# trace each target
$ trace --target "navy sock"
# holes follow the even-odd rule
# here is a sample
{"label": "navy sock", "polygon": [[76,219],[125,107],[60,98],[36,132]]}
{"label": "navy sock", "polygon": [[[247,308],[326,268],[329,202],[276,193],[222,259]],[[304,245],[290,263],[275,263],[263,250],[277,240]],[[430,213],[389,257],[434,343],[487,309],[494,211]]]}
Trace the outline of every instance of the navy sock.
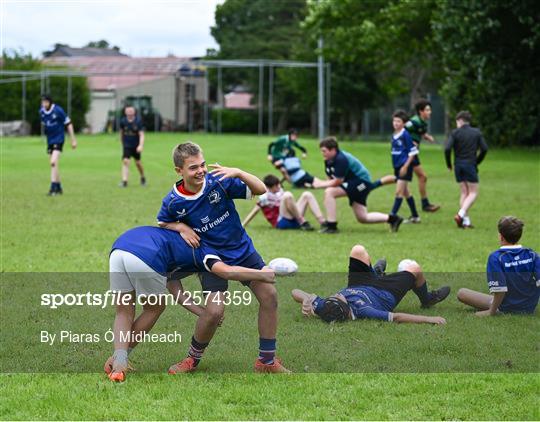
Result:
{"label": "navy sock", "polygon": [[399,197],[396,197],[394,201],[394,203],[391,212],[392,215],[396,215],[398,212],[402,204],[403,198]]}
{"label": "navy sock", "polygon": [[259,340],[260,344],[259,349],[259,359],[262,363],[267,364],[273,364],[276,350],[276,339],[270,339],[260,338]]}
{"label": "navy sock", "polygon": [[378,179],[372,183],[372,189],[379,187],[383,184],[382,183],[380,179]]}
{"label": "navy sock", "polygon": [[425,304],[430,301],[431,296],[428,291],[427,287],[427,283],[424,283],[423,285],[419,287],[415,287],[413,290],[414,292],[420,300],[421,304]]}
{"label": "navy sock", "polygon": [[418,217],[418,214],[415,202],[413,196],[409,196],[411,197],[407,198],[407,202],[411,212],[412,217]]}
{"label": "navy sock", "polygon": [[210,344],[208,343],[201,343],[196,340],[193,335],[191,342],[190,348],[188,353],[188,357],[192,357],[194,359],[195,365],[196,366],[198,365],[201,359],[206,347]]}
{"label": "navy sock", "polygon": [[51,182],[50,189],[50,191],[55,191],[56,189],[56,184],[55,182]]}
{"label": "navy sock", "polygon": [[337,229],[337,222],[327,222],[327,227],[331,229]]}
{"label": "navy sock", "polygon": [[422,201],[422,207],[425,208],[429,206],[430,204],[429,200],[426,196],[426,198],[422,198],[421,203]]}
{"label": "navy sock", "polygon": [[61,187],[61,183],[59,182],[56,183],[56,188],[58,191],[62,189]]}

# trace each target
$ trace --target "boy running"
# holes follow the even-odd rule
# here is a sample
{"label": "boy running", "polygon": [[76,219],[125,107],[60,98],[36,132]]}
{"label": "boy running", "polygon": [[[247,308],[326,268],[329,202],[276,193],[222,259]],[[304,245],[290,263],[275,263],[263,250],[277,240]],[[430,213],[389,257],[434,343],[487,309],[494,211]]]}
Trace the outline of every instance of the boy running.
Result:
{"label": "boy running", "polygon": [[58,195],[63,193],[59,173],[59,162],[61,151],[62,153],[65,139],[65,130],[66,128],[70,136],[72,149],[77,148],[77,142],[75,137],[73,125],[69,117],[61,107],[53,102],[52,98],[48,95],[43,95],[41,98],[40,118],[44,128],[47,139],[47,152],[49,156],[51,171],[51,182],[50,189],[47,195],[52,196]]}
{"label": "boy running", "polygon": [[293,194],[288,191],[284,192],[281,186],[279,179],[273,175],[268,175],[262,180],[268,191],[259,197],[258,202],[242,223],[244,229],[258,212],[262,211],[265,217],[272,227],[279,229],[299,229],[309,231],[314,229],[304,217],[306,211],[308,207],[321,225],[325,221],[316,199],[311,192],[303,192],[298,201],[295,201]]}
{"label": "boy running", "polygon": [[450,292],[450,288],[446,286],[434,291],[428,292],[426,280],[418,263],[412,260],[404,260],[399,263],[397,273],[378,275],[371,266],[369,254],[362,245],[355,245],[351,250],[349,261],[348,286],[330,297],[322,298],[314,294],[309,294],[299,289],[293,289],[292,294],[294,300],[302,304],[302,313],[306,316],[318,315],[324,322],[343,321],[361,319],[374,319],[391,322],[445,324],[446,320],[440,316],[433,317],[393,312],[408,291],[413,290],[420,300],[422,308],[428,308],[444,300]]}
{"label": "boy running", "polygon": [[407,114],[402,110],[398,110],[393,113],[393,124],[394,132],[392,137],[391,148],[392,161],[394,169],[394,174],[397,178],[396,195],[391,212],[392,216],[397,214],[405,197],[411,212],[411,217],[404,222],[408,223],[420,223],[420,218],[417,211],[414,199],[408,188],[408,183],[412,181],[413,173],[413,167],[412,163],[419,151],[414,144],[410,135],[404,127],[408,119]]}
{"label": "boy running", "polygon": [[[427,123],[431,116],[432,111],[431,104],[428,100],[422,99],[415,104],[415,109],[417,114],[408,121],[405,126],[407,130],[410,134],[416,147],[419,151],[421,140],[423,139],[431,143],[435,142],[433,137],[427,133],[428,124]],[[426,185],[427,183],[427,176],[420,163],[419,154],[417,154],[412,163],[414,171],[418,178],[419,189],[421,197],[423,211],[428,212],[435,212],[440,209],[440,205],[435,205],[430,203],[428,198]]]}
{"label": "boy running", "polygon": [[354,213],[358,221],[365,224],[382,223],[389,223],[392,232],[397,232],[403,220],[400,216],[375,212],[367,212],[367,197],[371,191],[382,185],[394,183],[396,179],[394,175],[387,175],[372,183],[370,174],[366,167],[355,157],[347,152],[339,149],[338,143],[335,137],[327,137],[320,142],[319,146],[325,161],[325,169],[328,179],[324,181],[316,179],[313,184],[313,188],[325,188],[324,200],[327,216],[321,232],[330,234],[337,233],[337,215],[336,198],[347,196]]}
{"label": "boy running", "polygon": [[[260,195],[266,192],[265,184],[256,177],[237,168],[227,168],[216,164],[209,166],[214,168],[209,174],[201,148],[195,144],[188,142],[174,147],[173,158],[176,171],[181,178],[163,200],[162,206],[157,218],[160,226],[184,233],[197,242],[200,236],[209,247],[217,251],[220,259],[227,264],[260,270],[265,266],[264,261],[255,249],[251,240],[242,226],[233,199],[250,199],[253,194]],[[228,290],[228,280],[203,272],[201,283],[204,291],[210,291],[208,305],[196,323],[195,331],[187,358],[170,367],[169,373],[174,374],[194,371],[199,363],[203,353],[211,340],[224,313],[223,292]],[[254,368],[256,372],[289,372],[275,355],[278,312],[277,311],[277,292],[275,286],[257,281],[245,282],[259,301],[259,356],[256,360]]]}
{"label": "boy running", "polygon": [[[266,267],[260,271],[246,268],[229,266],[220,261],[214,251],[203,246],[194,250],[174,231],[145,226],[132,229],[119,236],[112,246],[109,260],[110,282],[110,290],[119,295],[116,301],[116,315],[114,325],[114,354],[105,362],[104,370],[112,381],[124,382],[128,366],[128,356],[137,344],[135,334],[149,332],[165,309],[165,301],[157,299],[143,305],[143,311],[135,320],[135,298],[142,296],[160,296],[166,294],[167,287],[179,303],[198,316],[203,313],[204,307],[191,303],[186,303],[186,299],[182,294],[179,279],[195,272],[211,271],[239,281],[256,280],[263,282],[273,282],[274,272]],[[126,333],[131,333],[131,342],[124,338]],[[167,283],[171,275],[176,281]]]}
{"label": "boy running", "polygon": [[120,132],[121,142],[123,146],[122,163],[122,181],[120,186],[125,188],[128,184],[129,167],[131,157],[135,158],[135,163],[140,175],[140,182],[142,186],[146,185],[146,179],[144,175],[144,169],[141,162],[141,154],[144,148],[145,134],[143,124],[141,120],[136,114],[135,108],[131,106],[127,106],[125,109],[125,115],[120,122]]}
{"label": "boy running", "polygon": [[534,313],[540,297],[540,256],[532,249],[523,247],[518,243],[522,235],[524,223],[516,217],[507,216],[501,218],[498,223],[498,227],[500,248],[489,255],[487,266],[487,279],[490,295],[464,288],[459,289],[457,297],[461,302],[477,309],[476,316],[493,316],[499,313],[508,313],[529,314]]}

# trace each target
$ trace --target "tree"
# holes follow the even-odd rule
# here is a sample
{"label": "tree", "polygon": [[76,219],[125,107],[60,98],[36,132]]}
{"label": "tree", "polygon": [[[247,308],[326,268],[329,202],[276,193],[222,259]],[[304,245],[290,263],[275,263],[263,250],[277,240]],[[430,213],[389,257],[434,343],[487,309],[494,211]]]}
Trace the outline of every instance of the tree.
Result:
{"label": "tree", "polygon": [[[22,96],[22,81],[19,80],[0,84],[0,117],[0,121],[21,120],[23,103]],[[72,93],[71,116],[75,129],[79,131],[85,127],[85,114],[89,110],[90,94],[85,77],[72,77]],[[33,134],[40,133],[40,120],[38,112],[40,101],[41,89],[40,80],[33,79],[26,82],[26,105],[25,110],[27,121],[31,124]],[[2,56],[2,68],[6,70],[39,71],[45,68],[39,60],[22,52],[4,50]],[[50,93],[54,100],[66,109],[67,89],[68,82],[67,77],[51,76],[49,81]],[[0,79],[18,79],[18,76],[10,76],[1,75]],[[54,69],[63,69],[61,66]]]}
{"label": "tree", "polygon": [[465,3],[459,0],[448,0],[440,4],[440,9],[433,23],[436,43],[441,50],[442,63],[446,74],[443,86],[443,93],[453,114],[460,109],[467,109],[471,111],[476,122],[483,130],[488,142],[508,146],[522,143],[539,145],[540,141],[540,108],[538,97],[540,90],[540,5],[534,0],[509,0],[503,1],[479,0]]}

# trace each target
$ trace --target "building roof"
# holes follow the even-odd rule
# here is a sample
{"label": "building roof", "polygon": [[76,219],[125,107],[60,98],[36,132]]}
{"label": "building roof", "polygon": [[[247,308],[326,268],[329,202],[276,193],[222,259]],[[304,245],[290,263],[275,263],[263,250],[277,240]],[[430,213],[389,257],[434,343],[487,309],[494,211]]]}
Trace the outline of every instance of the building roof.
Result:
{"label": "building roof", "polygon": [[85,47],[81,48],[77,48],[66,46],[57,46],[52,52],[48,53],[48,57],[73,57],[90,56],[94,57],[99,56],[127,56],[116,49],[103,48]]}
{"label": "building roof", "polygon": [[230,92],[224,96],[225,108],[230,109],[253,109],[256,107],[250,103],[253,97],[253,94],[246,92]]}

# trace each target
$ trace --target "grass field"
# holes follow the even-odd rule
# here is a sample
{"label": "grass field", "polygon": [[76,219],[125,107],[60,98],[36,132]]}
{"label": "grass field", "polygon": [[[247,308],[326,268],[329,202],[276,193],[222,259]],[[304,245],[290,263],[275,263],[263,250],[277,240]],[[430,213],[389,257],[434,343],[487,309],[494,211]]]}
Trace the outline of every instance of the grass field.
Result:
{"label": "grass field", "polygon": [[[115,311],[109,308],[99,312],[89,309],[48,311],[39,309],[36,294],[48,288],[80,290],[79,282],[95,290],[106,289],[107,256],[114,239],[126,229],[139,225],[153,225],[162,198],[176,180],[169,154],[175,144],[189,138],[203,145],[207,161],[240,167],[262,177],[273,170],[265,159],[269,138],[235,135],[148,134],[143,158],[149,185],[140,187],[133,167],[130,188],[119,190],[120,148],[115,135],[80,136],[77,151],[65,150],[61,162],[64,196],[47,198],[49,172],[44,143],[38,138],[2,139],[1,293],[2,319],[0,413],[2,419],[452,419],[539,419],[539,316],[526,317],[508,316],[480,320],[456,301],[455,292],[462,286],[487,291],[483,273],[488,254],[497,247],[496,222],[501,215],[514,214],[527,223],[522,243],[539,250],[540,156],[538,150],[492,150],[480,168],[481,196],[470,214],[476,229],[467,231],[456,229],[452,219],[457,209],[458,187],[446,169],[440,146],[423,146],[422,161],[429,176],[430,200],[443,206],[437,214],[422,214],[422,225],[403,226],[397,234],[389,233],[386,225],[361,225],[355,222],[345,198],[338,203],[340,235],[333,236],[299,232],[279,232],[270,228],[261,215],[255,218],[248,231],[265,260],[280,256],[294,258],[303,274],[278,280],[280,303],[279,355],[295,374],[287,377],[259,376],[249,373],[257,350],[256,305],[228,308],[226,319],[209,348],[197,373],[181,378],[164,375],[165,368],[185,354],[195,318],[180,309],[169,308],[155,327],[155,332],[181,331],[185,339],[182,344],[144,344],[132,355],[139,373],[132,374],[125,385],[112,385],[99,371],[111,347],[105,343],[60,348],[39,344],[36,330],[67,324],[71,330],[109,329]],[[365,245],[373,257],[386,256],[391,270],[405,256],[421,262],[432,285],[450,284],[455,291],[448,300],[433,309],[421,311],[413,294],[399,305],[399,311],[445,316],[447,326],[397,325],[363,321],[331,326],[315,320],[304,320],[289,293],[295,286],[327,296],[345,285],[348,252],[356,242]],[[391,172],[388,143],[344,143],[342,147],[358,156],[376,177]],[[369,210],[388,212],[393,202],[393,186],[377,189],[369,198]],[[322,160],[314,140],[301,140],[310,153],[303,166],[314,175],[323,176]],[[67,273],[48,284],[37,284],[43,273]],[[237,201],[240,216],[245,216],[254,203]],[[196,281],[187,281],[186,288],[199,290]],[[78,368],[83,374],[65,373]],[[314,194],[322,200],[322,190]]]}

